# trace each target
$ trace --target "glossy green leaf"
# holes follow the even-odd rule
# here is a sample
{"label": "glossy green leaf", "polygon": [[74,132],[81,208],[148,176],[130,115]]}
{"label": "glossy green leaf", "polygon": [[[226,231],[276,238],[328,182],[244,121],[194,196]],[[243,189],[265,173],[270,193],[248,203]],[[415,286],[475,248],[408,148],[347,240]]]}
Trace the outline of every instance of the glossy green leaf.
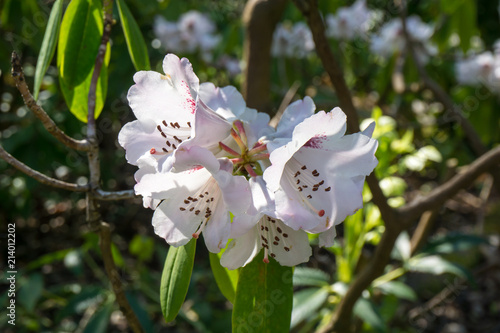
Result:
{"label": "glossy green leaf", "polygon": [[[80,121],[87,122],[88,106],[88,94],[96,58],[101,40],[103,29],[102,6],[100,0],[72,0],[68,6],[62,20],[59,37],[57,61],[60,86],[69,109]],[[95,117],[97,118],[103,107],[107,89],[107,67],[110,49],[108,44],[107,54],[97,83]]]}
{"label": "glossy green leaf", "polygon": [[34,97],[37,101],[43,78],[51,62],[54,55],[61,22],[63,4],[63,0],[56,0],[52,8],[48,21],[42,44],[37,62],[34,83]]}
{"label": "glossy green leaf", "polygon": [[130,57],[134,66],[137,71],[144,70],[150,70],[150,65],[147,48],[146,44],[138,25],[124,0],[117,0],[118,9],[119,15]]}
{"label": "glossy green leaf", "polygon": [[386,325],[380,314],[377,310],[373,303],[367,299],[363,298],[359,298],[354,307],[353,311],[355,315],[365,322],[369,324],[372,328],[371,332],[389,332]]}
{"label": "glossy green leaf", "polygon": [[384,294],[390,294],[394,295],[400,299],[406,299],[412,301],[417,300],[417,296],[414,290],[410,287],[404,283],[399,281],[389,281],[376,287],[376,288],[381,290]]}
{"label": "glossy green leaf", "polygon": [[300,323],[308,318],[312,319],[317,315],[320,308],[325,302],[327,299],[329,294],[327,289],[321,288],[311,288],[307,289],[301,290],[294,295],[293,304],[293,308],[291,322],[291,328],[293,328]]}
{"label": "glossy green leaf", "polygon": [[263,262],[263,251],[251,262],[241,269],[237,288],[235,301],[232,318],[232,324],[233,332],[248,332],[271,333],[289,332],[293,302],[293,288],[292,284],[293,276],[293,269],[290,267],[282,266],[273,259],[267,264]]}
{"label": "glossy green leaf", "polygon": [[166,259],[161,279],[160,296],[161,306],[164,317],[167,322],[174,320],[178,313],[186,297],[191,277],[194,261],[196,245],[196,240],[192,239],[188,244],[178,247],[170,246]]}
{"label": "glossy green leaf", "polygon": [[224,297],[234,304],[234,302],[238,280],[238,274],[239,270],[229,270],[220,264],[220,258],[219,254],[209,253],[210,264],[216,283]]}
{"label": "glossy green leaf", "polygon": [[298,267],[294,269],[293,280],[293,286],[316,286],[320,287],[328,285],[329,278],[328,274],[323,271],[316,269],[304,267]]}
{"label": "glossy green leaf", "polygon": [[434,274],[439,275],[446,273],[450,273],[462,277],[467,278],[472,282],[472,277],[470,273],[460,265],[451,262],[446,260],[439,256],[435,255],[431,256],[416,256],[412,258],[408,261],[408,269],[412,271]]}

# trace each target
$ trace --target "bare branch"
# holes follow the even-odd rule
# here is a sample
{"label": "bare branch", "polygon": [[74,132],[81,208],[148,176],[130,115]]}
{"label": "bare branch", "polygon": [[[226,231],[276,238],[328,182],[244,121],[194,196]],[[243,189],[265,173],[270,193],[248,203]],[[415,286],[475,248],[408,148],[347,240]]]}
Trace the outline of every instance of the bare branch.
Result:
{"label": "bare branch", "polygon": [[4,159],[8,163],[20,171],[36,180],[41,183],[47,185],[54,187],[76,192],[86,192],[90,189],[88,185],[83,186],[72,183],[68,183],[60,180],[49,177],[31,168],[15,158],[11,155],[0,145],[0,158]]}
{"label": "bare branch", "polygon": [[100,189],[97,189],[94,193],[94,198],[100,200],[108,201],[113,200],[123,200],[136,198],[137,196],[133,190],[127,190],[112,192],[104,191]]}
{"label": "bare branch", "polygon": [[110,225],[104,222],[100,222],[100,246],[104,264],[106,273],[109,279],[118,303],[131,328],[134,333],[140,333],[144,332],[136,315],[133,311],[125,295],[120,277],[114,262],[111,250],[111,244]]}
{"label": "bare branch", "polygon": [[113,0],[105,0],[103,4],[104,16],[104,29],[100,44],[96,58],[93,72],[89,89],[88,98],[87,139],[91,144],[91,148],[88,153],[89,166],[90,172],[90,183],[93,190],[99,189],[100,175],[100,167],[98,141],[97,139],[95,115],[96,99],[96,90],[97,84],[104,61],[105,56],[113,22],[112,16],[113,8]]}
{"label": "bare branch", "polygon": [[342,70],[335,58],[325,34],[325,25],[317,6],[317,0],[293,0],[306,19],[313,35],[316,51],[324,67],[330,78],[338,97],[340,106],[347,115],[347,128],[352,133],[359,132],[359,120],[356,109],[352,101],[352,97],[349,89],[346,84]]}
{"label": "bare branch", "polygon": [[87,151],[89,148],[89,143],[85,140],[77,140],[66,135],[55,123],[44,110],[34,99],[30,92],[25,80],[25,78],[20,59],[16,52],[14,51],[11,56],[12,76],[16,84],[16,86],[23,98],[25,104],[35,115],[42,123],[49,133],[66,146],[76,150]]}
{"label": "bare branch", "polygon": [[445,201],[453,196],[461,189],[468,187],[478,176],[492,168],[497,168],[500,163],[500,147],[493,149],[481,156],[475,161],[467,167],[466,171],[460,173],[445,183],[435,189],[429,194],[424,197],[421,197],[413,201],[398,210],[406,224],[411,223],[411,221],[419,216],[423,211],[435,209],[437,207],[441,206]]}

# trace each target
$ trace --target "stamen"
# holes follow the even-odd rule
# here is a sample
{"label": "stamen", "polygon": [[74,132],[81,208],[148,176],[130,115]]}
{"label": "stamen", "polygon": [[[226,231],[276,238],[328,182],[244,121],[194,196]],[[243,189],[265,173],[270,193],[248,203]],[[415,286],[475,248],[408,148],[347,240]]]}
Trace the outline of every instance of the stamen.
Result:
{"label": "stamen", "polygon": [[241,155],[234,150],[223,143],[221,142],[219,142],[219,147],[223,150],[227,152],[233,156],[236,157],[240,156]]}
{"label": "stamen", "polygon": [[262,145],[255,146],[246,154],[250,156],[251,156],[264,151],[267,150],[267,144],[260,144]]}
{"label": "stamen", "polygon": [[199,236],[203,230],[207,223],[209,219],[208,217],[207,219],[203,221],[198,230],[194,233],[192,235],[193,238],[198,239],[199,237]]}
{"label": "stamen", "polygon": [[249,164],[245,164],[244,167],[245,169],[251,177],[255,177],[259,176],[257,174]]}
{"label": "stamen", "polygon": [[151,154],[155,154],[156,153],[156,149],[155,148],[151,148],[150,153]]}
{"label": "stamen", "polygon": [[243,142],[242,138],[238,135],[234,129],[231,129],[230,133],[233,138],[238,145],[241,151],[241,152],[245,152],[247,148],[246,144]]}
{"label": "stamen", "polygon": [[235,127],[245,147],[247,146],[247,138],[243,123],[239,120],[237,120],[233,122],[234,129]]}
{"label": "stamen", "polygon": [[258,154],[254,155],[251,159],[253,161],[268,159],[269,159],[270,154],[268,153],[261,153],[263,154]]}
{"label": "stamen", "polygon": [[268,254],[268,248],[265,247],[264,250],[264,255],[263,262],[267,264],[269,263]]}

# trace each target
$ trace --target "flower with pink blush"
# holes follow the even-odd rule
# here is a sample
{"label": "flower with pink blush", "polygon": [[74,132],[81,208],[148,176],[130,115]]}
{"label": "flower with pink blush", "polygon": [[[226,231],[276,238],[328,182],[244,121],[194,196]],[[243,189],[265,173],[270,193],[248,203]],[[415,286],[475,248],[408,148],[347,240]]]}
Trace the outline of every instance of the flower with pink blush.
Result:
{"label": "flower with pink blush", "polygon": [[180,172],[172,172],[148,174],[144,175],[135,187],[136,193],[161,201],[155,210],[152,221],[156,234],[165,239],[167,243],[173,246],[181,246],[187,244],[193,237],[197,239],[202,232],[209,251],[216,253],[226,246],[231,230],[231,220],[230,211],[234,216],[233,223],[249,224],[239,219],[248,219],[252,217],[246,214],[250,207],[252,198],[248,182],[244,176],[232,176],[233,167],[232,163],[226,159],[216,159],[206,148],[194,147],[179,153],[179,162],[187,170]]}
{"label": "flower with pink blush", "polygon": [[172,54],[168,54],[163,61],[164,75],[153,71],[140,71],[134,75],[135,84],[131,87],[128,93],[129,103],[137,119],[125,125],[121,130],[118,137],[119,144],[126,150],[126,158],[130,164],[139,165],[139,159],[148,160],[160,171],[164,169],[164,165],[168,165],[167,160],[180,143],[192,136],[192,126],[194,122],[195,104],[199,87],[199,81],[192,68],[191,64],[186,58],[180,59]]}
{"label": "flower with pink blush", "polygon": [[267,188],[263,178],[259,176],[249,180],[252,193],[254,211],[257,213],[253,219],[248,219],[242,222],[238,221],[232,223],[231,236],[234,239],[229,243],[228,247],[221,257],[221,264],[229,269],[234,269],[247,265],[264,248],[264,262],[269,262],[269,257],[273,258],[282,265],[287,266],[294,266],[309,260],[312,252],[306,232],[302,230],[294,230],[286,225],[280,220],[274,217],[274,195]]}
{"label": "flower with pink blush", "polygon": [[274,192],[276,205],[276,217],[295,230],[301,229],[315,233],[323,232],[342,222],[346,217],[362,207],[362,189],[365,177],[370,174],[378,163],[374,155],[377,147],[377,141],[368,136],[368,132],[345,135],[346,125],[346,116],[338,107],[327,113],[321,111],[309,117],[295,127],[291,140],[287,143],[276,148],[270,152],[271,166],[264,171],[264,179],[269,189]]}

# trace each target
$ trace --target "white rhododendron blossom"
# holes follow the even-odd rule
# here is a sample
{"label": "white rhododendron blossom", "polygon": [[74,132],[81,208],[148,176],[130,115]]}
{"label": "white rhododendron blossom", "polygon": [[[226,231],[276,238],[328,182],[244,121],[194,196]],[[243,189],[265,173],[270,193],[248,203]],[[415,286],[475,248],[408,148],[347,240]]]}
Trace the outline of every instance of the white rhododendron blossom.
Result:
{"label": "white rhododendron blossom", "polygon": [[488,51],[482,53],[459,60],[456,64],[456,73],[458,82],[462,84],[474,86],[482,84],[492,91],[500,91],[500,56],[499,52],[492,53]]}
{"label": "white rhododendron blossom", "polygon": [[156,16],[153,29],[156,36],[161,43],[164,49],[171,52],[188,53],[193,53],[197,51],[201,51],[205,54],[209,54],[221,41],[221,36],[216,33],[216,25],[208,16],[197,11],[192,10],[181,15],[177,22],[171,22],[166,20],[160,16]]}
{"label": "white rhododendron blossom", "polygon": [[246,265],[260,252],[264,251],[264,262],[274,259],[282,265],[293,266],[307,261],[312,253],[307,233],[318,233],[320,246],[331,246],[336,233],[335,226],[362,207],[362,190],[365,178],[378,163],[374,155],[378,142],[370,137],[373,126],[362,132],[346,135],[346,116],[338,107],[329,112],[317,111],[310,97],[289,104],[275,130],[269,126],[269,115],[247,107],[242,95],[232,86],[220,88],[210,83],[200,83],[187,59],[168,54],[163,63],[164,74],[148,71],[139,72],[134,77],[135,84],[130,88],[128,96],[131,108],[138,119],[125,125],[119,135],[119,143],[125,148],[127,161],[137,167],[135,192],[144,197],[144,205],[155,210],[152,223],[156,234],[163,238],[172,246],[181,246],[202,235],[209,251],[216,253],[225,248],[221,261],[222,266],[233,269]]}
{"label": "white rhododendron blossom", "polygon": [[327,14],[326,19],[327,30],[326,32],[327,36],[332,38],[350,40],[364,35],[369,31],[373,24],[377,15],[375,11],[369,10],[366,4],[366,0],[357,0],[352,6],[339,8],[335,14]]}
{"label": "white rhododendron blossom", "polygon": [[308,26],[303,22],[299,22],[292,25],[278,24],[274,32],[271,52],[274,57],[301,58],[305,58],[314,50],[315,46],[311,32]]}
{"label": "white rhododendron blossom", "polygon": [[[385,24],[376,35],[372,36],[371,43],[371,49],[374,53],[386,58],[391,56],[395,53],[403,51],[406,47],[406,42],[401,19],[397,18]],[[430,56],[437,54],[437,48],[432,44],[429,41],[434,32],[434,27],[423,22],[421,20],[418,16],[413,15],[407,18],[406,23],[407,31],[409,36],[415,44],[417,56],[422,63],[427,63]]]}

